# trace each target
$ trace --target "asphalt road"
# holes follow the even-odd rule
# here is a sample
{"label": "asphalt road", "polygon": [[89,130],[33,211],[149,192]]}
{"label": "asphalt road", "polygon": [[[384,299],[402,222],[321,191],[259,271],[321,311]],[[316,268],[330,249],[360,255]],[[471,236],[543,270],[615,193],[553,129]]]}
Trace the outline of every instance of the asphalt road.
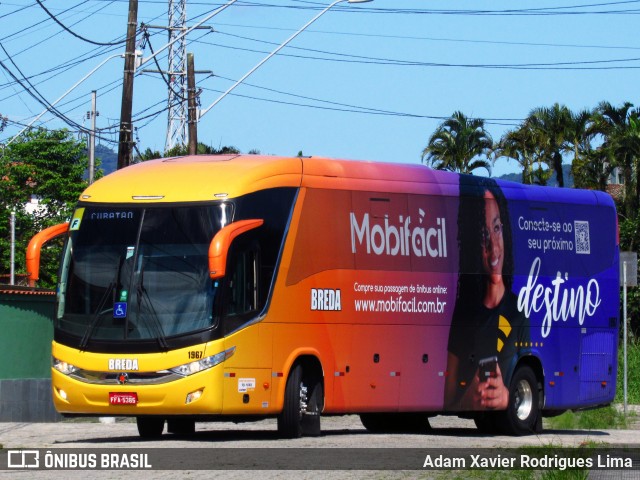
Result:
{"label": "asphalt road", "polygon": [[[195,449],[198,455],[215,455],[223,449],[245,449],[240,451],[250,452],[254,449],[268,448],[297,455],[304,449],[332,453],[342,449],[364,448],[375,449],[469,449],[474,452],[483,449],[515,448],[523,446],[537,446],[550,448],[577,447],[589,444],[623,446],[640,449],[640,430],[545,430],[542,434],[518,437],[485,435],[478,432],[472,421],[450,417],[436,417],[431,419],[432,431],[426,434],[371,434],[365,430],[357,416],[322,418],[322,436],[288,440],[277,439],[275,420],[238,424],[226,422],[197,424],[196,433],[192,436],[183,438],[165,433],[160,439],[151,441],[139,439],[135,422],[120,418],[112,423],[85,420],[56,423],[0,423],[0,442],[5,450],[26,449],[49,449],[53,452],[60,452],[64,449],[91,449],[98,452],[124,448],[139,451],[146,449],[166,449],[167,454]],[[253,470],[249,471],[228,470],[216,472],[225,478],[257,478],[264,480],[279,478],[372,478],[448,478],[446,472],[412,471],[307,471]],[[91,478],[131,478],[132,473],[137,478],[211,478],[210,471],[185,470],[122,471],[91,471]],[[0,471],[0,478],[62,478],[66,480],[87,478],[87,472],[70,470],[60,471]],[[640,478],[640,470],[620,473],[633,476],[611,476],[603,478]],[[188,457],[183,465],[189,469]]]}
{"label": "asphalt road", "polygon": [[304,437],[300,439],[284,440],[277,437],[275,420],[236,424],[229,422],[197,423],[195,435],[187,438],[177,437],[166,433],[158,440],[143,440],[139,438],[136,425],[132,420],[118,419],[114,424],[87,420],[66,421],[59,423],[0,423],[0,443],[6,448],[119,448],[123,447],[148,448],[183,448],[187,447],[210,448],[222,447],[235,448],[261,448],[282,447],[317,448],[350,448],[354,447],[385,448],[425,447],[454,448],[508,448],[522,446],[541,446],[554,445],[568,447],[579,446],[589,442],[640,447],[640,430],[545,430],[542,434],[518,437],[480,434],[471,420],[442,416],[431,419],[432,432],[428,434],[373,434],[366,432],[357,415],[322,418],[322,435],[318,437]]}

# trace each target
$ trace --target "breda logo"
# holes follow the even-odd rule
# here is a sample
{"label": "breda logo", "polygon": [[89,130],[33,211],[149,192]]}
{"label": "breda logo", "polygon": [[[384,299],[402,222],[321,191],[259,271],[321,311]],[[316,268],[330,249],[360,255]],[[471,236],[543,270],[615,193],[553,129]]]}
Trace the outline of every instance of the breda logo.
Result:
{"label": "breda logo", "polygon": [[135,359],[108,359],[108,370],[128,370],[130,371],[134,370],[138,371],[138,360],[134,358]]}
{"label": "breda logo", "polygon": [[341,294],[340,289],[311,289],[311,310],[314,311],[320,310],[321,311],[341,311]]}

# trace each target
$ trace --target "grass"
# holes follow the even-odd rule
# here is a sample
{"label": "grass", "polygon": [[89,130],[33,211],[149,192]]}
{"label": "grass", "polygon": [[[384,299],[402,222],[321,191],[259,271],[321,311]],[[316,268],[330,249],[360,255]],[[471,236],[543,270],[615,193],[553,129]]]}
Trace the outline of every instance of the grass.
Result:
{"label": "grass", "polygon": [[623,429],[628,427],[629,419],[625,418],[624,414],[612,406],[605,407],[592,410],[578,411],[579,412],[568,411],[556,417],[544,419],[546,429],[571,430],[578,429],[583,430],[606,429]]}
{"label": "grass", "polygon": [[441,480],[495,480],[532,480],[536,478],[536,473],[532,470],[467,470],[463,471],[441,471],[429,472],[430,476],[427,478],[433,478]]}
{"label": "grass", "polygon": [[[580,468],[560,470],[556,468],[523,470],[518,469],[510,470],[465,470],[428,472],[428,474],[418,478],[433,478],[441,480],[464,480],[468,479],[481,480],[492,480],[496,479],[501,480],[513,479],[522,480],[584,480],[588,478],[589,472],[589,468]],[[517,449],[520,453],[528,455],[532,457],[553,457],[557,454],[562,451],[563,447],[557,445],[549,444],[544,446],[522,447]],[[578,449],[567,449],[573,452],[577,456],[588,456],[590,449],[598,447],[600,445],[590,442]]]}
{"label": "grass", "polygon": [[[637,376],[640,371],[640,338],[635,338],[628,343],[627,350],[627,378],[628,384],[627,388],[628,404],[640,405],[640,378]],[[618,362],[617,389],[615,403],[623,403],[623,375],[624,371],[623,364],[623,348],[621,344],[618,353]]]}

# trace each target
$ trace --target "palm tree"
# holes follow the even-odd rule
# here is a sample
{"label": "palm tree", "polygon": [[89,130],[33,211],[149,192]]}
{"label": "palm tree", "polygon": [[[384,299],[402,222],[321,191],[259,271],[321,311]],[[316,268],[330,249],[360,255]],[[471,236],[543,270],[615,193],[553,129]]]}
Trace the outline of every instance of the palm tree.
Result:
{"label": "palm tree", "polygon": [[558,185],[560,187],[564,187],[564,177],[562,167],[563,154],[569,147],[568,140],[571,136],[572,115],[569,109],[565,106],[556,103],[550,108],[543,107],[532,110],[526,120],[529,124],[530,128],[534,131],[539,146],[543,151],[544,158],[551,168],[555,171]]}
{"label": "palm tree", "polygon": [[574,157],[570,168],[574,179],[574,186],[578,188],[593,188],[604,191],[609,177],[614,167],[612,165],[607,154],[601,150],[593,148],[593,140],[599,134],[596,124],[596,115],[594,111],[584,110],[571,115],[571,122],[567,136],[567,150],[571,149]]}
{"label": "palm tree", "polygon": [[422,153],[422,161],[435,169],[453,171],[461,173],[471,173],[478,168],[484,168],[491,174],[491,162],[486,158],[477,158],[483,155],[486,157],[491,151],[493,147],[493,141],[489,132],[485,129],[484,120],[467,118],[463,113],[457,111],[439,126],[430,138],[427,146]]}
{"label": "palm tree", "polygon": [[638,169],[640,160],[640,113],[638,109],[633,109],[633,104],[626,102],[619,107],[614,107],[608,102],[601,102],[596,109],[594,122],[598,131],[604,138],[601,148],[608,159],[622,170],[625,192],[624,204],[625,214],[629,217],[633,216],[638,204],[638,197],[640,193],[640,178],[634,178],[634,170],[637,177],[640,173]]}
{"label": "palm tree", "polygon": [[583,110],[576,113],[570,112],[571,120],[568,126],[567,137],[567,149],[571,148],[573,152],[574,160],[579,160],[582,156],[587,154],[592,149],[591,144],[593,139],[597,132],[595,128],[593,111],[587,110]]}
{"label": "palm tree", "polygon": [[534,132],[530,129],[528,124],[525,122],[517,128],[509,131],[503,135],[494,151],[495,158],[505,157],[508,159],[514,159],[522,168],[522,182],[525,184],[532,184],[537,183],[535,177],[534,164],[538,161],[538,170],[540,170],[540,150],[537,144]]}

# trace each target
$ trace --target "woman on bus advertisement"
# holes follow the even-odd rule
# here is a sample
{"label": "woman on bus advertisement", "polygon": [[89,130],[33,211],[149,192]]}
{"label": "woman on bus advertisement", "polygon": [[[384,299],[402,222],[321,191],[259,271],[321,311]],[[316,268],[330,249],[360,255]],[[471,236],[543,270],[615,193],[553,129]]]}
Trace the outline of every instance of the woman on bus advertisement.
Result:
{"label": "woman on bus advertisement", "polygon": [[509,401],[509,381],[516,361],[530,341],[529,319],[517,309],[517,297],[512,291],[512,284],[514,264],[511,226],[505,197],[493,179],[469,176],[460,176],[460,204],[458,214],[459,279],[456,299],[449,336],[447,362],[447,376],[445,386],[445,408],[452,410],[497,410],[506,409]]}

